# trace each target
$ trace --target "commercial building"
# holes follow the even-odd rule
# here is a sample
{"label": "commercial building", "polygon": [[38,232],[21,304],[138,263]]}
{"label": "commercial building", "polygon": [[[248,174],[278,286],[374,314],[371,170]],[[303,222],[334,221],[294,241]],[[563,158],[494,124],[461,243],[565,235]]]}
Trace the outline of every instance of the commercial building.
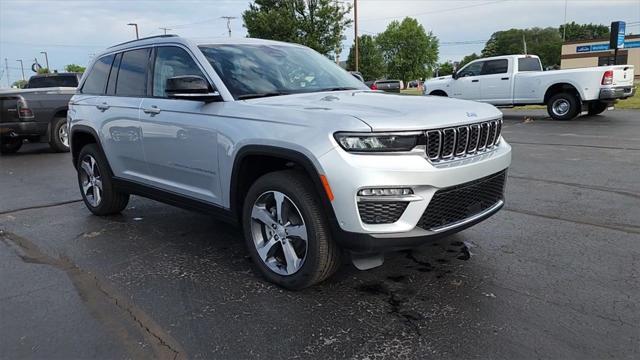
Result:
{"label": "commercial building", "polygon": [[[562,45],[561,60],[561,69],[601,66],[612,63],[614,55],[614,51],[609,49],[609,39],[599,39],[595,40],[586,40],[566,42]],[[635,69],[635,79],[640,81],[640,35],[626,35],[624,43],[624,48],[618,50],[618,55],[617,64],[625,64],[634,65]]]}

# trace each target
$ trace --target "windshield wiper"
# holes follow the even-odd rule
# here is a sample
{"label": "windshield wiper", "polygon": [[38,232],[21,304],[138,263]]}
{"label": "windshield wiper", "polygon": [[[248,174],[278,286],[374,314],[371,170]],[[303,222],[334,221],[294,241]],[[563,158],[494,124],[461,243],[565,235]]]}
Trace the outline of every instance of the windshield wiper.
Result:
{"label": "windshield wiper", "polygon": [[352,90],[360,90],[359,88],[353,87],[328,87],[330,88],[325,88],[314,90],[314,92],[337,91]]}
{"label": "windshield wiper", "polygon": [[275,96],[288,95],[291,93],[287,92],[268,92],[266,93],[245,94],[237,96],[237,100],[242,100],[249,99],[267,97]]}

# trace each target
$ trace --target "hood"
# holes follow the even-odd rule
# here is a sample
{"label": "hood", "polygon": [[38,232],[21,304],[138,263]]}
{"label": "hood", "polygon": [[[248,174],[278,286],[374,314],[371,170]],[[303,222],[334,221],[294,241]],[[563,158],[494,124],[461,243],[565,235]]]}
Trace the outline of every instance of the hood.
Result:
{"label": "hood", "polygon": [[371,127],[373,131],[389,131],[420,130],[472,123],[502,117],[502,113],[492,105],[469,101],[435,96],[418,96],[395,94],[373,91],[341,91],[337,92],[327,92],[289,95],[249,100],[244,101],[249,106],[287,108],[311,112],[324,112],[327,116],[336,115],[345,115],[354,117],[362,121]]}

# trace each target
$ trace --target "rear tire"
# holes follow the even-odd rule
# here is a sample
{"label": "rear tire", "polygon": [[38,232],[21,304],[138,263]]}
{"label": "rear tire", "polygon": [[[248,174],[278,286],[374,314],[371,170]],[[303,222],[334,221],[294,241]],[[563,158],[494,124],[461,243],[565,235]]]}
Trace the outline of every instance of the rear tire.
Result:
{"label": "rear tire", "polygon": [[79,153],[77,166],[78,182],[83,200],[88,209],[94,214],[99,216],[110,215],[119,213],[126,208],[129,200],[129,194],[119,192],[115,190],[110,170],[105,157],[95,144],[88,144],[83,147]]}
{"label": "rear tire", "polygon": [[51,128],[50,139],[49,144],[52,150],[56,152],[67,152],[70,150],[69,145],[69,141],[67,125],[67,118],[55,118],[52,123]]}
{"label": "rear tire", "polygon": [[0,153],[3,154],[13,154],[17,152],[21,147],[23,143],[23,139],[21,138],[1,138],[0,141]]}
{"label": "rear tire", "polygon": [[600,114],[606,110],[608,108],[609,104],[603,102],[597,101],[593,101],[595,102],[590,102],[588,105],[588,115],[591,116]]}
{"label": "rear tire", "polygon": [[580,113],[581,105],[580,101],[576,95],[568,92],[564,92],[553,95],[547,102],[547,109],[549,116],[555,120],[569,120],[575,118]]}
{"label": "rear tire", "polygon": [[332,238],[327,218],[317,194],[310,180],[301,171],[288,170],[269,173],[256,180],[247,193],[243,207],[242,222],[245,239],[250,255],[262,275],[269,281],[287,289],[298,290],[314,285],[330,277],[341,265],[340,250]]}

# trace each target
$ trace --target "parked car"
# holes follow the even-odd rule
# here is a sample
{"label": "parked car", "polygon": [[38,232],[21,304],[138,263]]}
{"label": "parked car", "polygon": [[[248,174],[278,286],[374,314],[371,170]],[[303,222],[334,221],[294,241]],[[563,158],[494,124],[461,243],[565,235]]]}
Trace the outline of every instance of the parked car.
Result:
{"label": "parked car", "polygon": [[491,105],[445,98],[400,96],[373,91],[322,55],[302,45],[254,39],[224,39],[196,42],[170,35],[137,40],[115,46],[97,55],[71,101],[69,111],[72,157],[85,206],[96,215],[110,215],[124,210],[132,193],[184,207],[206,211],[242,228],[249,253],[258,269],[268,280],[289,289],[300,289],[327,279],[341,264],[341,255],[348,255],[359,270],[382,265],[383,252],[414,247],[464,229],[489,217],[503,206],[503,192],[512,149],[501,137],[501,112]]}
{"label": "parked car", "polygon": [[47,142],[54,151],[63,152],[69,151],[66,115],[67,116],[68,103],[75,92],[81,74],[75,73],[56,73],[43,75],[35,75],[30,78],[25,89],[13,89],[0,91],[0,153],[4,154],[15,153],[20,149],[25,139],[31,142]]}
{"label": "parked car", "polygon": [[386,92],[394,92],[399,93],[404,87],[403,81],[401,80],[377,80],[375,83],[377,91],[378,90],[382,90]]}
{"label": "parked car", "polygon": [[546,105],[549,116],[557,120],[569,120],[581,114],[595,115],[601,113],[611,106],[618,99],[625,99],[634,95],[635,90],[633,85],[634,69],[632,65],[607,66],[550,71],[544,72],[539,57],[531,55],[510,55],[479,59],[471,62],[452,75],[429,80],[425,82],[424,94],[452,97],[485,102],[502,107],[511,107],[535,104]]}
{"label": "parked car", "polygon": [[365,81],[365,85],[371,89],[373,90],[377,90],[377,87],[374,80],[370,80],[372,81]]}

